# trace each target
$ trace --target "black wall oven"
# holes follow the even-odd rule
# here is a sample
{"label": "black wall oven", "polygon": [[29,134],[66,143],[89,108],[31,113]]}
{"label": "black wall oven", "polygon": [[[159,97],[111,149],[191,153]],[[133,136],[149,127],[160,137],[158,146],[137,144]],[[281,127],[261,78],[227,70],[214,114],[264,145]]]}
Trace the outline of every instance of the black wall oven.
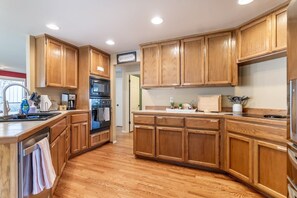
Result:
{"label": "black wall oven", "polygon": [[104,131],[104,130],[108,130],[110,129],[111,121],[111,100],[108,98],[92,98],[94,99],[90,99],[91,109],[91,131],[90,133],[92,134]]}
{"label": "black wall oven", "polygon": [[109,80],[94,78],[95,77],[90,77],[90,96],[91,100],[93,98],[104,97],[109,98],[110,96],[110,82]]}

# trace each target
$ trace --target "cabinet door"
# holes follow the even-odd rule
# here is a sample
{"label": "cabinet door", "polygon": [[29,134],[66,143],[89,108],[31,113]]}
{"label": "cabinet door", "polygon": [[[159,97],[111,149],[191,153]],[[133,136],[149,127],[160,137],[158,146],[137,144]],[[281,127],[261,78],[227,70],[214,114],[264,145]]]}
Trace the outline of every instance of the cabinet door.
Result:
{"label": "cabinet door", "polygon": [[252,139],[243,136],[237,135],[231,133],[227,133],[227,168],[228,172],[241,179],[244,181],[252,183]]}
{"label": "cabinet door", "polygon": [[231,83],[232,77],[231,52],[232,54],[231,47],[231,39],[232,35],[230,31],[226,33],[222,33],[208,36],[205,38],[206,42],[206,49],[205,72],[206,84],[214,84],[212,85],[221,84],[226,84]]}
{"label": "cabinet door", "polygon": [[170,42],[162,43],[160,45],[160,85],[163,86],[175,86],[180,85],[180,60],[179,45],[179,41],[172,41],[174,42]]}
{"label": "cabinet door", "polygon": [[88,148],[88,142],[89,132],[88,127],[89,129],[88,124],[88,122],[85,122],[80,124],[81,125],[80,128],[80,149],[83,150]]}
{"label": "cabinet door", "polygon": [[100,75],[104,77],[109,78],[110,76],[110,67],[109,62],[110,64],[109,57],[110,56],[100,53],[99,58],[99,65],[102,65],[103,69],[103,71]]}
{"label": "cabinet door", "polygon": [[287,156],[287,150],[285,146],[278,145],[273,143],[270,143],[262,141],[255,140],[254,143],[254,182],[256,186],[269,194],[274,197],[286,197],[287,193],[287,162],[286,164]]}
{"label": "cabinet door", "polygon": [[142,52],[141,55],[142,56],[141,60],[141,82],[143,87],[146,87],[159,86],[159,45],[155,44],[153,45],[151,45],[142,47],[141,52]]}
{"label": "cabinet door", "polygon": [[71,154],[74,154],[79,152],[81,147],[80,144],[80,134],[81,128],[80,124],[72,124],[71,127]]}
{"label": "cabinet door", "polygon": [[206,166],[210,167],[219,168],[219,132],[217,131],[194,130],[193,130],[186,130],[186,162],[188,163]]}
{"label": "cabinet door", "polygon": [[50,39],[47,39],[46,61],[46,82],[47,86],[63,87],[63,78],[64,74],[63,59],[63,44],[60,43]]}
{"label": "cabinet door", "polygon": [[57,138],[59,138],[58,143],[58,168],[60,173],[62,173],[64,168],[66,164],[66,129],[65,131],[61,133],[61,135]]}
{"label": "cabinet door", "polygon": [[78,50],[69,46],[65,45],[64,48],[64,70],[65,68],[64,75],[64,87],[71,88],[77,88],[78,78]]}
{"label": "cabinet door", "polygon": [[287,43],[287,10],[288,9],[284,8],[280,10],[279,10],[272,14],[272,51],[275,51],[282,50],[286,49]]}
{"label": "cabinet door", "polygon": [[238,30],[238,50],[239,56],[238,54],[239,60],[241,60],[248,59],[269,53],[271,50],[271,16],[267,16],[247,25],[246,25],[242,27]]}
{"label": "cabinet door", "polygon": [[156,146],[156,157],[162,159],[175,161],[182,162],[184,161],[184,130],[183,128],[163,127],[157,127]]}
{"label": "cabinet door", "polygon": [[135,125],[134,128],[134,144],[133,146],[134,150],[134,154],[149,157],[155,157],[155,127],[153,126],[149,126]]}
{"label": "cabinet door", "polygon": [[204,62],[205,52],[204,37],[198,37],[196,38],[186,39],[181,41],[181,85],[187,86],[188,85],[203,85],[204,83]]}
{"label": "cabinet door", "polygon": [[53,166],[56,174],[57,176],[60,175],[59,167],[58,158],[58,146],[59,136],[55,141],[50,144],[51,155],[52,161]]}

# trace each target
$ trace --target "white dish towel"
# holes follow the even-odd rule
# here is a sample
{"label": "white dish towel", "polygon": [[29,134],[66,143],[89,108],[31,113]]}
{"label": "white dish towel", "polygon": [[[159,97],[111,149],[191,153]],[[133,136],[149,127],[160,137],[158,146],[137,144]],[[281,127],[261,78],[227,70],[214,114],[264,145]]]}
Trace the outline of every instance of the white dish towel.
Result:
{"label": "white dish towel", "polygon": [[32,152],[32,158],[33,178],[33,189],[32,194],[39,194],[44,188],[48,189],[52,188],[53,185],[56,177],[56,175],[52,162],[49,145],[48,138],[45,138],[43,139],[37,143],[38,147],[39,148]]}

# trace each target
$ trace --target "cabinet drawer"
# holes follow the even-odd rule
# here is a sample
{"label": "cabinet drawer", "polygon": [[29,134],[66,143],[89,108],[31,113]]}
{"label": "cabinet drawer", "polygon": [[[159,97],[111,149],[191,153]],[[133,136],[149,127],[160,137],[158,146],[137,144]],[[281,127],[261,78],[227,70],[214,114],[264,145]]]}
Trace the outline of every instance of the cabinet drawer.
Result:
{"label": "cabinet drawer", "polygon": [[219,130],[220,126],[220,121],[219,119],[215,119],[199,118],[186,118],[186,127],[191,128],[204,129]]}
{"label": "cabinet drawer", "polygon": [[284,128],[273,126],[264,125],[260,124],[244,122],[231,120],[226,120],[226,129],[228,132],[232,132],[251,136],[256,137],[263,138],[271,140],[275,140],[279,141],[282,140],[286,140],[287,131],[285,127]]}
{"label": "cabinet drawer", "polygon": [[139,115],[135,115],[134,118],[134,123],[137,124],[153,125],[155,124],[155,117],[153,116]]}
{"label": "cabinet drawer", "polygon": [[67,122],[66,118],[64,118],[61,120],[56,124],[50,128],[50,133],[51,139],[50,137],[50,142],[52,142],[65,130],[67,126]]}
{"label": "cabinet drawer", "polygon": [[166,126],[183,127],[184,125],[184,118],[180,117],[164,117],[158,116],[156,119],[156,124],[162,126]]}
{"label": "cabinet drawer", "polygon": [[83,113],[85,114],[76,114],[71,116],[71,121],[72,123],[76,123],[87,122],[88,120],[88,113]]}
{"label": "cabinet drawer", "polygon": [[94,146],[102,143],[105,142],[109,141],[110,137],[108,136],[110,136],[110,132],[109,131],[105,131],[103,132],[99,132],[101,133],[94,134],[90,136],[90,146]]}

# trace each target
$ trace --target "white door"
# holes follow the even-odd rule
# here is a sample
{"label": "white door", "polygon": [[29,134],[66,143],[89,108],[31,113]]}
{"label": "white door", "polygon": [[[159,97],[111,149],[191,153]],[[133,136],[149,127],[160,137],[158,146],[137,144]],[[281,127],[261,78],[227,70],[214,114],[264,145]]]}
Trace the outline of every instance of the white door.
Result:
{"label": "white door", "polygon": [[139,110],[140,106],[140,78],[137,76],[130,75],[130,131],[133,131],[134,126],[133,123],[133,116],[132,112],[138,110]]}
{"label": "white door", "polygon": [[116,126],[118,126],[122,127],[123,125],[123,78],[119,77],[117,77],[116,80]]}

